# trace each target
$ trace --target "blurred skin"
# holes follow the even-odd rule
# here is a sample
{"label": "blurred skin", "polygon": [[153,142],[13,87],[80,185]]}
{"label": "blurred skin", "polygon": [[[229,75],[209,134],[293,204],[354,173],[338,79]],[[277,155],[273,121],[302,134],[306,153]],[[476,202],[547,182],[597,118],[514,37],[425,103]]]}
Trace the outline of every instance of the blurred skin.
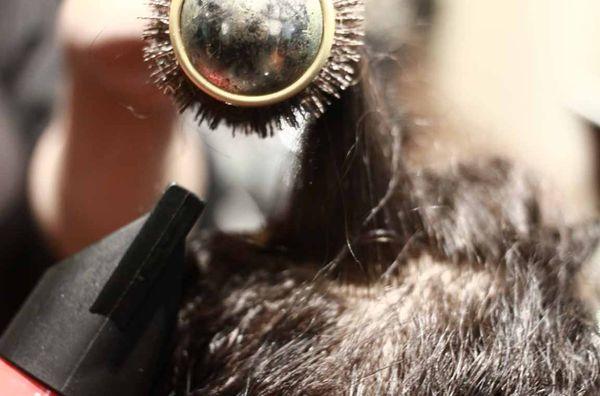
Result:
{"label": "blurred skin", "polygon": [[58,37],[65,55],[66,73],[60,100],[50,125],[38,143],[30,169],[29,186],[32,209],[57,256],[64,256],[75,252],[149,211],[168,183],[176,182],[201,195],[204,191],[204,177],[201,146],[196,134],[184,132],[177,121],[176,113],[169,99],[149,84],[149,71],[142,61],[142,34],[144,23],[140,18],[148,13],[144,0],[109,0],[100,2],[87,0],[65,0],[62,5],[57,26]]}
{"label": "blurred skin", "polygon": [[579,116],[581,103],[595,103],[595,113],[587,116],[600,117],[600,84],[594,84],[600,77],[600,48],[597,44],[600,37],[600,3],[596,0],[513,0],[498,1],[438,0],[438,16],[434,38],[431,74],[443,115],[452,121],[456,132],[449,139],[463,141],[461,157],[472,157],[484,153],[502,155],[522,164],[542,177],[554,194],[560,194],[566,217],[572,222],[596,216],[599,204],[596,166],[598,149],[591,131]]}

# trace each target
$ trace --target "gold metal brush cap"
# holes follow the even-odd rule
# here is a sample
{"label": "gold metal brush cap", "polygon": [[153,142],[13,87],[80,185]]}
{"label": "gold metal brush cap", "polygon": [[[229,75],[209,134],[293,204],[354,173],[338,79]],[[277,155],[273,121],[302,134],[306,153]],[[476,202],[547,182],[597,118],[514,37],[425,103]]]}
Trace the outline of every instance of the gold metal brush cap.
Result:
{"label": "gold metal brush cap", "polygon": [[174,51],[182,69],[194,85],[213,98],[228,104],[245,107],[255,107],[266,106],[281,102],[299,93],[314,81],[328,61],[333,47],[336,28],[336,12],[332,0],[172,0],[169,19],[169,32]]}

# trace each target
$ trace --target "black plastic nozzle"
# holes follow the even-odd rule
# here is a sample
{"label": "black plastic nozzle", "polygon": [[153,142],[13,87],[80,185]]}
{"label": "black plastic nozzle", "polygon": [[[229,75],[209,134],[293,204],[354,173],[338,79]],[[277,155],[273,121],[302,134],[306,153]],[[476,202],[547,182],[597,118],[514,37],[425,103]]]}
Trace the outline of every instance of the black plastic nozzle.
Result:
{"label": "black plastic nozzle", "polygon": [[180,300],[185,250],[185,238],[204,209],[204,204],[191,193],[177,186],[171,186],[152,212],[83,251],[51,268],[44,276],[0,340],[0,356],[64,396],[144,395],[148,394],[164,361]]}

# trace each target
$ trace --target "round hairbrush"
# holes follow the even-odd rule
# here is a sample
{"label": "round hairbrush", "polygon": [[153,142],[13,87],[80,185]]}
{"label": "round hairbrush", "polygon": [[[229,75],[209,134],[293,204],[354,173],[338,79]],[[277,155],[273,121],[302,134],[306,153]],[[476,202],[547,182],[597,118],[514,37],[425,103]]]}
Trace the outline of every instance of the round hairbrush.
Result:
{"label": "round hairbrush", "polygon": [[330,103],[355,82],[363,39],[363,0],[151,0],[150,4],[154,11],[144,37],[146,41],[145,60],[151,65],[153,82],[165,93],[173,96],[180,111],[193,107],[198,121],[215,128],[222,122],[237,130],[267,135],[284,122],[296,127],[301,120],[320,117]]}

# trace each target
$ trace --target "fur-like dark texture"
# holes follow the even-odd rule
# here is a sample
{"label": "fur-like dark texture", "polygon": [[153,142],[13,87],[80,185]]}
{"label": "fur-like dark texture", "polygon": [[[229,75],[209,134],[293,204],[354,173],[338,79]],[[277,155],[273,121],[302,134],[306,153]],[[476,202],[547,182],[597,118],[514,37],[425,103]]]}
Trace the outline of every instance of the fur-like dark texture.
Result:
{"label": "fur-like dark texture", "polygon": [[[368,87],[356,87],[307,135],[298,186],[286,217],[273,223],[267,234],[243,237],[220,235],[195,241],[199,277],[192,285],[180,317],[177,348],[173,358],[171,386],[178,394],[207,395],[595,395],[600,393],[600,338],[592,312],[578,296],[578,273],[599,241],[600,227],[596,223],[571,228],[550,222],[534,183],[509,164],[500,160],[477,161],[442,172],[406,170],[401,160],[394,164],[393,129],[384,128],[380,116],[367,117]],[[364,122],[364,134],[356,126],[359,119]]]}
{"label": "fur-like dark texture", "polygon": [[[175,358],[175,382],[178,389],[192,394],[313,395],[397,394],[500,395],[594,395],[600,392],[600,340],[591,314],[577,297],[577,271],[600,233],[596,225],[580,231],[549,229],[541,230],[527,219],[526,211],[535,211],[535,202],[513,191],[523,192],[522,181],[497,163],[467,170],[477,181],[477,193],[473,194],[472,180],[465,181],[463,174],[417,176],[420,187],[413,203],[424,226],[410,224],[421,231],[420,236],[405,242],[415,247],[400,251],[398,258],[376,281],[367,284],[317,275],[322,269],[319,263],[290,260],[285,253],[277,254],[253,244],[220,237],[199,248],[201,277],[192,297],[181,313],[179,343]],[[469,252],[481,251],[479,263],[458,258]],[[432,206],[432,196],[447,202]]]}
{"label": "fur-like dark texture", "polygon": [[297,179],[287,211],[271,221],[264,233],[244,236],[214,235],[195,238],[193,245],[197,265],[179,318],[176,349],[165,382],[167,391],[187,395],[600,395],[600,337],[595,318],[579,290],[582,267],[598,244],[600,224],[565,226],[530,178],[509,163],[494,159],[480,159],[442,171],[407,168],[403,144],[410,131],[405,115],[390,105],[390,70],[397,70],[396,57],[367,54],[361,84],[350,89],[305,135]]}

